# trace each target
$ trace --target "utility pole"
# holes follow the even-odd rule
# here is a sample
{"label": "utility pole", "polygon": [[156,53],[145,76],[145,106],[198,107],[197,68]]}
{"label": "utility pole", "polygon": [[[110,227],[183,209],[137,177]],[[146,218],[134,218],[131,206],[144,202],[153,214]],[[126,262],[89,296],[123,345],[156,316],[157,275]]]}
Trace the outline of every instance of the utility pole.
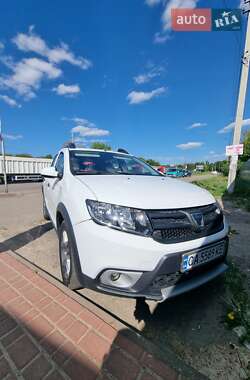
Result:
{"label": "utility pole", "polygon": [[[243,55],[242,60],[241,74],[239,90],[238,98],[236,115],[233,140],[233,145],[238,145],[240,142],[242,125],[244,114],[245,102],[246,94],[248,79],[249,68],[250,52],[250,19],[249,15],[250,9],[243,11],[243,13],[247,13],[247,28],[246,33],[245,46]],[[232,155],[230,161],[228,180],[228,184],[227,188],[229,193],[234,193],[236,175],[237,171],[238,155]],[[245,1],[245,5],[249,6],[250,1]]]}
{"label": "utility pole", "polygon": [[0,135],[1,147],[3,159],[3,165],[4,181],[5,189],[5,193],[8,193],[8,185],[7,180],[6,167],[5,150],[4,144],[4,140],[2,132],[2,121],[0,118]]}

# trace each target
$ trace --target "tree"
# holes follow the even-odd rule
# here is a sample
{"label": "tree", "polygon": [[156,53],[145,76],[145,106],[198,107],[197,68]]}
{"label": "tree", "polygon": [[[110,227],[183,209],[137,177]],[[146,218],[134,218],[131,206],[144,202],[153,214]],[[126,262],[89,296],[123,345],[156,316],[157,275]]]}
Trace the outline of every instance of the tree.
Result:
{"label": "tree", "polygon": [[46,154],[48,155],[42,156],[39,158],[52,159],[53,158],[51,154]]}
{"label": "tree", "polygon": [[243,136],[244,152],[245,153],[241,156],[240,157],[240,161],[244,162],[248,160],[249,158],[250,160],[250,131],[247,131]]}
{"label": "tree", "polygon": [[148,164],[152,166],[160,166],[161,164],[157,161],[153,159],[147,159],[143,157],[138,157],[138,160],[139,158],[142,162],[143,161]]}
{"label": "tree", "polygon": [[31,158],[34,157],[30,154],[26,153],[19,153],[21,154],[16,154],[17,157]]}
{"label": "tree", "polygon": [[193,163],[187,163],[187,170],[189,170],[193,171],[195,168],[195,164]]}
{"label": "tree", "polygon": [[160,163],[157,161],[153,159],[146,159],[145,162],[152,166],[160,166]]}
{"label": "tree", "polygon": [[224,176],[228,176],[229,172],[229,162],[227,160],[223,160],[225,161],[222,161],[220,166],[220,170]]}
{"label": "tree", "polygon": [[97,149],[106,151],[110,151],[112,149],[110,145],[100,142],[94,142],[91,144],[91,148],[93,149]]}
{"label": "tree", "polygon": [[138,159],[140,159],[142,161],[146,162],[146,159],[143,157],[138,157]]}

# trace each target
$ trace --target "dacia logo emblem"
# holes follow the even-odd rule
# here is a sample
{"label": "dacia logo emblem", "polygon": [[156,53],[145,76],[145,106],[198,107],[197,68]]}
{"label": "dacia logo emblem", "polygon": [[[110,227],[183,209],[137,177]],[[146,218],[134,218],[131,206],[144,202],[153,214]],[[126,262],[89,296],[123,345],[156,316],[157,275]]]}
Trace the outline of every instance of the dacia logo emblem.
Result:
{"label": "dacia logo emblem", "polygon": [[191,218],[194,226],[196,230],[200,230],[204,228],[204,218],[202,213],[200,212],[196,212],[191,214]]}

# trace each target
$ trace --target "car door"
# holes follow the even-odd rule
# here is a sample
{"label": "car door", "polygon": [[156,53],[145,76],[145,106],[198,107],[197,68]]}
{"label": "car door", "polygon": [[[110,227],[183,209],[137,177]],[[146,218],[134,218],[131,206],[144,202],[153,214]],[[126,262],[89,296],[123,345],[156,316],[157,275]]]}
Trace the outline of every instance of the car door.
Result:
{"label": "car door", "polygon": [[62,184],[64,173],[64,153],[60,152],[57,159],[55,163],[55,169],[58,173],[58,177],[56,178],[49,178],[48,180],[47,187],[48,201],[47,206],[53,223],[56,225],[56,212],[58,204],[60,201],[60,195],[62,188]]}
{"label": "car door", "polygon": [[[50,200],[51,194],[50,190],[52,179],[53,178],[45,177],[44,176],[43,183],[43,193],[46,206],[50,214],[51,204],[51,198]],[[55,168],[55,166],[58,156],[58,154],[56,154],[53,159],[51,164],[52,165],[50,166]]]}

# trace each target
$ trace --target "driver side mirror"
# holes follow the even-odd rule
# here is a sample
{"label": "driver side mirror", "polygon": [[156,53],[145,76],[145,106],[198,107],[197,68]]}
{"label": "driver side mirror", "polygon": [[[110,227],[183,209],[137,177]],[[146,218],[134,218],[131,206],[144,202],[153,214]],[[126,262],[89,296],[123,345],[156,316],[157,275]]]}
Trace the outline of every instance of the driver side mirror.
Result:
{"label": "driver side mirror", "polygon": [[61,178],[60,173],[56,171],[54,167],[48,167],[43,169],[42,169],[41,173],[42,177],[47,178]]}
{"label": "driver side mirror", "polygon": [[57,174],[57,177],[61,180],[63,177],[63,172],[59,172],[58,170]]}

